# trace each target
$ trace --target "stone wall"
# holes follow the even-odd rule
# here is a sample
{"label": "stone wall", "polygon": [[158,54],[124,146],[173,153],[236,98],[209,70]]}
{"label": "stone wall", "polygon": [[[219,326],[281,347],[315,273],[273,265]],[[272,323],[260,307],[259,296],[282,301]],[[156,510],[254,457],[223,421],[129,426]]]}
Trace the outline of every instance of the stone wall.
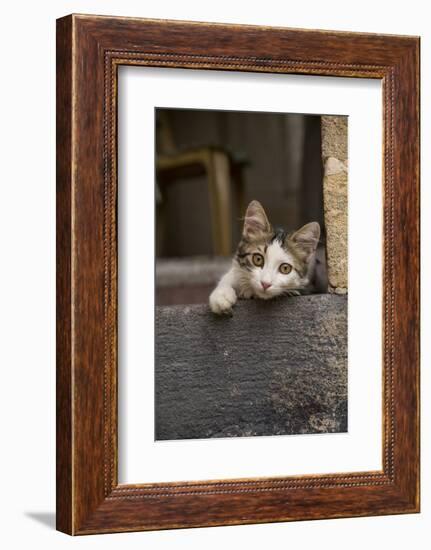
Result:
{"label": "stone wall", "polygon": [[348,150],[347,127],[348,118],[344,116],[322,116],[322,156],[324,169],[323,186],[324,212],[327,237],[327,263],[329,287],[329,291],[341,294],[347,293],[348,283],[348,215],[347,211],[348,203]]}

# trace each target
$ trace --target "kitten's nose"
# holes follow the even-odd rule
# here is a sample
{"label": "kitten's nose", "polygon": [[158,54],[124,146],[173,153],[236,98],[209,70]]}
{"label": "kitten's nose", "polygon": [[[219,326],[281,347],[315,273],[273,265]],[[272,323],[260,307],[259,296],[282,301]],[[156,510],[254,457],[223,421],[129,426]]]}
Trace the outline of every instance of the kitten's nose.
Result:
{"label": "kitten's nose", "polygon": [[261,281],[261,284],[264,290],[265,290],[271,287],[272,286],[271,283],[266,283],[268,282]]}

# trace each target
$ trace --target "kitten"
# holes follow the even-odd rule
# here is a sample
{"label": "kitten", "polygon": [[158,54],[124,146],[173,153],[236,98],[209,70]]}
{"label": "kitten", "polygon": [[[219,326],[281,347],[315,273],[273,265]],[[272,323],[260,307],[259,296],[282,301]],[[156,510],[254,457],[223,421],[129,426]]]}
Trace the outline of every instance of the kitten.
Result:
{"label": "kitten", "polygon": [[263,208],[259,202],[255,200],[247,206],[241,240],[239,244],[230,269],[222,278],[209,297],[210,309],[217,314],[232,314],[232,309],[238,298],[258,298],[266,300],[282,295],[296,295],[316,291],[316,251],[320,236],[320,225],[316,222],[308,223],[295,232],[288,234],[283,229],[274,229],[270,224]]}

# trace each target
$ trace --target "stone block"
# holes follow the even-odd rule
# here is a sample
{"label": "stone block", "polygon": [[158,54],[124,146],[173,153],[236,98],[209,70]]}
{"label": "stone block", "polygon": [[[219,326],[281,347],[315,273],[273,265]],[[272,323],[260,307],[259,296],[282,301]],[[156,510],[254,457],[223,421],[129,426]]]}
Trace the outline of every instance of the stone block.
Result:
{"label": "stone block", "polygon": [[345,432],[347,428],[347,297],[326,294],[283,298],[270,301],[250,300],[239,302],[234,309],[233,317],[218,317],[211,313],[207,305],[179,306],[164,306],[156,308],[155,435],[157,440]]}

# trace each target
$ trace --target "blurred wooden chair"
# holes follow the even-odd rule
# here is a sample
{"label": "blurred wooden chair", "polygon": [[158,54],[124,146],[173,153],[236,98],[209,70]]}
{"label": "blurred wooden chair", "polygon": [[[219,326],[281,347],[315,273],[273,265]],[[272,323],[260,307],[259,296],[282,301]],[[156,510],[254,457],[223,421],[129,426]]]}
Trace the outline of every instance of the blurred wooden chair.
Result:
{"label": "blurred wooden chair", "polygon": [[232,197],[234,196],[238,211],[238,217],[242,215],[245,209],[243,193],[243,169],[247,162],[243,159],[234,157],[231,153],[220,147],[207,146],[181,151],[177,150],[166,111],[159,110],[157,116],[157,142],[156,171],[158,205],[160,210],[161,230],[163,231],[164,220],[163,211],[164,186],[172,184],[180,178],[187,178],[205,175],[208,187],[211,218],[211,226],[214,254],[221,256],[229,256],[232,252]]}

